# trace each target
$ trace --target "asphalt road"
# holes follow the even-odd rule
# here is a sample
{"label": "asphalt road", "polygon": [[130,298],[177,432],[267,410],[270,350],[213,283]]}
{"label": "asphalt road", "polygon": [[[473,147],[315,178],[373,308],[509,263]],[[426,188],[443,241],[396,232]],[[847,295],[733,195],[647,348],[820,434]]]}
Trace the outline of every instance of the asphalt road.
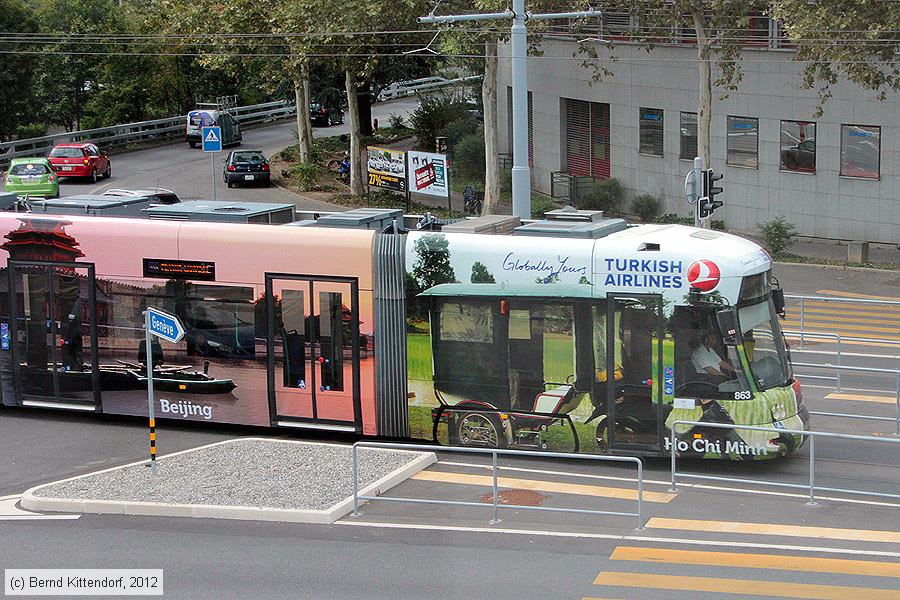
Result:
{"label": "asphalt road", "polygon": [[[222,161],[230,148],[219,154],[205,154],[199,149],[190,149],[186,143],[180,142],[141,149],[111,156],[112,177],[95,184],[87,180],[63,179],[60,190],[63,197],[79,194],[98,193],[111,188],[141,189],[148,187],[161,187],[174,190],[183,200],[200,199],[208,200],[213,198],[212,182],[214,178],[216,199],[264,202],[282,202],[295,203],[300,209],[335,210],[334,205],[303,199],[292,193],[277,187],[244,187],[228,189],[222,181]],[[296,124],[294,120],[285,120],[273,124],[245,130],[241,149],[261,149],[269,156],[296,142]],[[373,105],[371,115],[385,125],[391,114],[409,115],[418,105],[418,99],[405,98]],[[314,127],[314,138],[349,133],[347,123],[330,127]]]}

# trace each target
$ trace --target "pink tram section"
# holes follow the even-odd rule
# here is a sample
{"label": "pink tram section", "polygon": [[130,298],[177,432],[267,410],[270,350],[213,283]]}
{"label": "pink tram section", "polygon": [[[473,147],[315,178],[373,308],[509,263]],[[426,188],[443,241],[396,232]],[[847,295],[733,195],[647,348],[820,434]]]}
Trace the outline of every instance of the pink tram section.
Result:
{"label": "pink tram section", "polygon": [[184,420],[328,429],[371,435],[376,433],[373,285],[373,231],[219,223],[181,223],[136,219],[0,213],[2,244],[0,363],[4,404],[135,415],[147,415],[147,372],[142,313],[149,305],[177,316],[188,331],[180,343],[152,343],[157,417]]}

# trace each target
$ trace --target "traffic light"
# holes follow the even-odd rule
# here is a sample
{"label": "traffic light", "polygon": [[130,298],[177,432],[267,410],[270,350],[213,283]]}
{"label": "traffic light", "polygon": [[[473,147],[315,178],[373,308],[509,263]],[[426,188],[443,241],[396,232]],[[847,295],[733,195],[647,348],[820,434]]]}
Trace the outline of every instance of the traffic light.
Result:
{"label": "traffic light", "polygon": [[716,175],[712,169],[707,169],[702,172],[702,179],[701,194],[697,204],[697,213],[700,218],[707,218],[718,208],[725,204],[720,200],[715,200],[715,196],[723,191],[723,188],[715,186],[714,183],[722,179],[725,175],[721,174]]}

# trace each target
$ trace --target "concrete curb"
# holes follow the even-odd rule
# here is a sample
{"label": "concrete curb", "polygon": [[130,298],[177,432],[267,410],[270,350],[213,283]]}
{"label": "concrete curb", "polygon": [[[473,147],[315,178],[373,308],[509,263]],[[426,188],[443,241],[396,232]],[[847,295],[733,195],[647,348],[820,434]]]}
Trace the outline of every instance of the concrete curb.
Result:
{"label": "concrete curb", "polygon": [[[21,497],[20,504],[26,510],[94,514],[108,514],[231,519],[255,521],[271,521],[322,524],[331,524],[352,511],[352,495],[324,510],[308,509],[289,509],[242,506],[186,504],[61,498],[35,495],[35,491],[61,483],[90,477],[103,473],[145,464],[147,459],[37,486],[26,491]],[[409,463],[358,491],[360,495],[379,495],[438,461],[434,452],[426,452],[390,449],[391,451],[420,455]],[[209,444],[163,456],[158,459],[160,463],[170,457],[220,445],[252,440],[293,444],[345,446],[338,444],[322,444],[311,442],[255,437],[244,437]]]}

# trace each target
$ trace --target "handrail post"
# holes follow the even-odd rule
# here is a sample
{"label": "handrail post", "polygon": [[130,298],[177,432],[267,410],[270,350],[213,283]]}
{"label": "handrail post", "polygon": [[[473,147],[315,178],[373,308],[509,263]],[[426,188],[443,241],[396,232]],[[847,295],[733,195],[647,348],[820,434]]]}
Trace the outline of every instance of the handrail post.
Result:
{"label": "handrail post", "polygon": [[353,510],[351,513],[352,516],[359,516],[358,505],[358,490],[357,467],[357,447],[355,443],[351,448],[351,462],[352,466],[351,475],[351,481],[353,496]]}
{"label": "handrail post", "polygon": [[492,488],[493,492],[492,496],[493,502],[493,517],[490,522],[491,526],[500,522],[498,516],[498,480],[497,471],[498,467],[497,452],[495,449],[492,453]]}
{"label": "handrail post", "polygon": [[810,435],[809,466],[809,500],[807,503],[808,506],[817,506],[815,499],[815,435]]}
{"label": "handrail post", "polygon": [[842,389],[842,372],[840,368],[842,365],[842,353],[841,338],[840,334],[836,334],[837,340],[837,355],[836,359],[837,361],[836,378],[837,390],[839,393]]}
{"label": "handrail post", "polygon": [[804,317],[805,299],[801,297],[800,300],[800,347],[801,349],[805,347],[804,342],[804,333],[805,327],[804,323],[805,319]]}
{"label": "handrail post", "polygon": [[900,371],[898,371],[896,375],[897,382],[896,383],[896,423],[895,434],[900,436]]}
{"label": "handrail post", "polygon": [[670,434],[671,443],[670,444],[671,468],[671,484],[669,492],[677,492],[676,479],[676,432],[677,422],[673,422]]}
{"label": "handrail post", "polygon": [[638,508],[637,513],[638,525],[636,529],[638,531],[644,531],[643,510],[643,467],[641,459],[637,459],[638,488],[637,503]]}

